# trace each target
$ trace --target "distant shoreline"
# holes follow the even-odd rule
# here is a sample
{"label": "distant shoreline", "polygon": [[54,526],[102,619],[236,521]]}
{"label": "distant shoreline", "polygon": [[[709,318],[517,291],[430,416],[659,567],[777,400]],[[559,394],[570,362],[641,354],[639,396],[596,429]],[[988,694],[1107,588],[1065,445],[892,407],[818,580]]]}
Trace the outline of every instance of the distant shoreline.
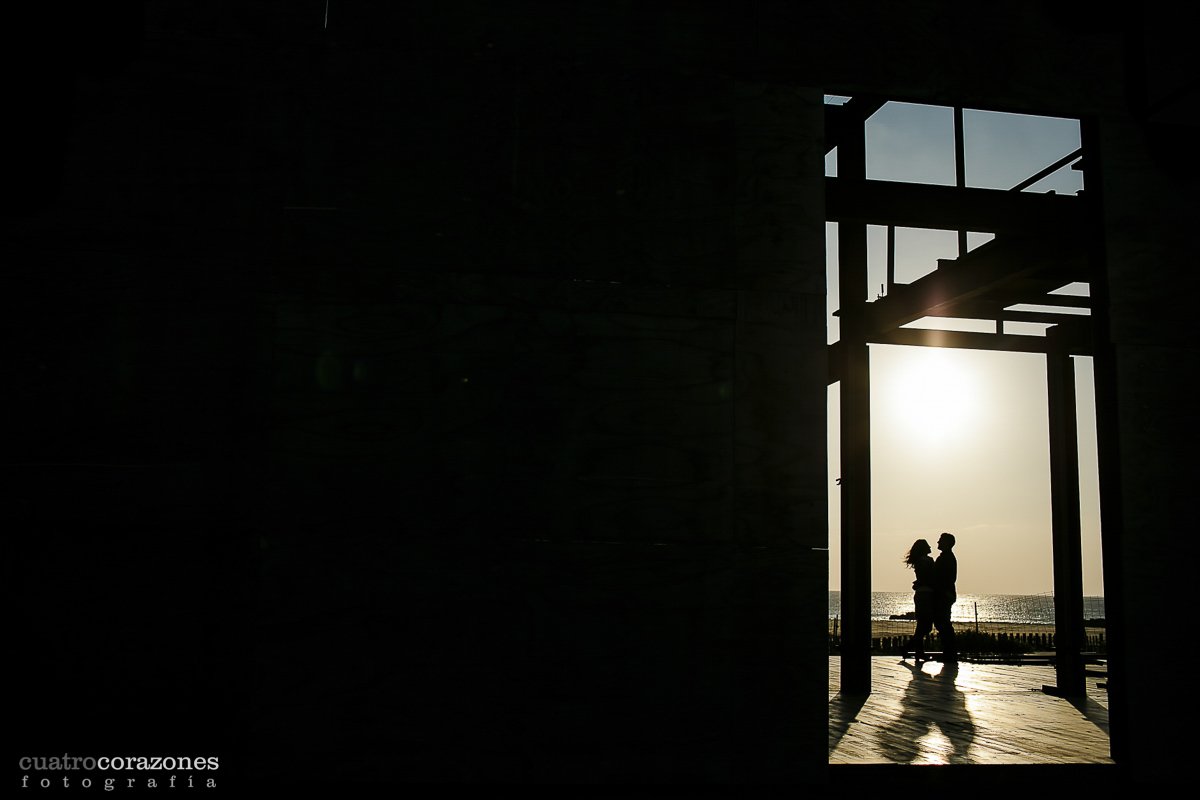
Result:
{"label": "distant shoreline", "polygon": [[[1051,627],[1038,627],[1027,632],[1049,632],[1056,622],[1053,595],[1005,595],[960,593],[953,610],[956,625],[974,625],[976,619],[980,619],[980,631],[985,630],[983,621],[1008,626],[1026,624]],[[898,621],[912,624],[911,616],[908,620],[901,619],[899,615],[913,613],[913,596],[911,592],[884,592],[876,591],[871,593],[870,618],[876,621]],[[1083,615],[1086,626],[1098,628],[1104,627],[1105,609],[1103,596],[1084,596],[1083,601]],[[841,612],[841,591],[829,590],[828,618],[835,618]],[[1002,632],[1011,628],[999,628]]]}
{"label": "distant shoreline", "polygon": [[[996,634],[1054,634],[1056,629],[1054,624],[1041,623],[987,622],[980,621],[977,626],[978,632]],[[872,638],[911,636],[915,629],[915,620],[872,620]],[[972,621],[954,621],[956,630],[976,630],[976,623]],[[1101,627],[1089,627],[1084,628],[1089,633],[1103,633],[1105,629]],[[834,619],[830,617],[828,630],[833,631]]]}

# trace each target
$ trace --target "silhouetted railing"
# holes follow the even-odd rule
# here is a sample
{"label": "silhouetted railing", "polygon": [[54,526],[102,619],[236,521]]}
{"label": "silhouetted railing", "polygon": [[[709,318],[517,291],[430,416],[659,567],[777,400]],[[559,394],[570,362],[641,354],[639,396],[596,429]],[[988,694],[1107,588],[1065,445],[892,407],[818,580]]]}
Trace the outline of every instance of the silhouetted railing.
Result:
{"label": "silhouetted railing", "polygon": [[[1055,649],[1055,632],[1027,630],[1032,626],[1011,623],[978,623],[960,623],[955,626],[957,650],[964,656],[1012,656],[1033,653],[1052,653]],[[872,652],[881,655],[894,654],[898,655],[911,650],[911,639],[915,626],[915,622],[906,630],[897,632],[897,628],[903,628],[903,623],[889,623],[892,633],[872,637]],[[1104,627],[1085,627],[1083,651],[1100,655],[1106,654],[1106,638]],[[830,654],[838,654],[841,643],[837,620],[830,620],[828,638]],[[929,652],[937,652],[941,650],[939,637],[935,631],[926,638],[925,649]]]}

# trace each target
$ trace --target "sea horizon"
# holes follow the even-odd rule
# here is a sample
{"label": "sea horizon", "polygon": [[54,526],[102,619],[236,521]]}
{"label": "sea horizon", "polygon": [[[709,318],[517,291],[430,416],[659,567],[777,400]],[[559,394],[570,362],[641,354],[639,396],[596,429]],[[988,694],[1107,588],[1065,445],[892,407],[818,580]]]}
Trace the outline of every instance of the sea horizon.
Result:
{"label": "sea horizon", "polygon": [[[1027,624],[1055,624],[1053,594],[1013,594],[979,593],[975,594],[960,594],[952,610],[952,620],[962,622],[997,622]],[[912,591],[902,592],[872,592],[871,620],[887,620],[914,610]],[[1084,619],[1105,619],[1104,596],[1084,596]],[[829,590],[829,619],[840,616],[840,590]]]}

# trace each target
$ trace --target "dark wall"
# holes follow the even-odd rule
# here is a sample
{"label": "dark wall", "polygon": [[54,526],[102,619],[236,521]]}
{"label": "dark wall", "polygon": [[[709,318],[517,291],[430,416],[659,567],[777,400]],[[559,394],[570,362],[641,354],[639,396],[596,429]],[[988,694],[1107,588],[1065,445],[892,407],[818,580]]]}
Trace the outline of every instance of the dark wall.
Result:
{"label": "dark wall", "polygon": [[[22,23],[31,52],[18,96],[23,144],[5,225],[16,408],[5,473],[13,492],[11,580],[18,589],[21,752],[179,749],[221,754],[229,782],[472,780],[825,781],[826,587],[825,314],[821,91],[872,91],[912,99],[1099,116],[1108,123],[1105,154],[1135,197],[1163,173],[1127,154],[1144,147],[1121,90],[1123,42],[1111,26],[1021,6],[979,28],[945,3],[886,13],[874,6],[704,3],[332,4],[317,3],[187,3],[58,17],[51,8]],[[1121,362],[1122,475],[1140,469],[1164,442],[1135,416],[1179,407],[1160,362],[1195,356],[1120,326]],[[1114,311],[1165,293],[1122,257],[1150,211],[1129,202],[1109,237]],[[1171,518],[1133,478],[1122,483],[1127,550]],[[1125,614],[1137,619],[1147,574],[1177,575],[1163,558],[1147,553],[1127,575]],[[1184,245],[1164,236],[1139,253],[1157,265]],[[1187,463],[1176,448],[1164,481]]]}
{"label": "dark wall", "polygon": [[[677,64],[654,47],[670,30],[627,29],[643,40],[611,49],[604,43],[620,26],[603,13],[531,7],[524,21],[466,6],[420,12],[332,7],[328,34],[310,8],[220,9],[148,10],[129,48],[71,65],[42,101],[63,109],[34,171],[40,195],[13,220],[26,301],[14,309],[25,384],[13,475],[20,493],[22,614],[39,634],[21,673],[32,690],[26,748],[90,748],[185,747],[219,751],[233,780],[822,780],[824,725],[797,729],[795,720],[824,718],[825,433],[821,100],[817,91],[744,78],[702,63]],[[76,685],[70,699],[42,700],[61,684]]]}

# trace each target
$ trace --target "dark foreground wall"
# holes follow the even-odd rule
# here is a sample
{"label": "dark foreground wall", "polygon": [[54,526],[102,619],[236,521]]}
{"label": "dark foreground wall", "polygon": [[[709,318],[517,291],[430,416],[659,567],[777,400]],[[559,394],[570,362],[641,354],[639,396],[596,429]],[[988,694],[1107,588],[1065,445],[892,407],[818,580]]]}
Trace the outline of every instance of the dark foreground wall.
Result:
{"label": "dark foreground wall", "polygon": [[[22,277],[36,301],[17,310],[25,368],[38,379],[23,395],[21,491],[23,614],[38,634],[22,663],[34,698],[23,748],[198,748],[225,756],[233,780],[821,780],[824,756],[824,715],[825,363],[821,100],[818,90],[743,78],[698,62],[681,65],[641,44],[609,50],[606,18],[503,20],[532,30],[488,30],[502,21],[430,10],[424,23],[398,11],[346,14],[326,36],[317,17],[196,10],[146,14],[146,35],[127,51],[77,65],[49,104],[61,105],[63,148],[43,153],[62,176],[23,217]],[[65,683],[71,699],[43,699]],[[579,43],[555,41],[562,25]]]}
{"label": "dark foreground wall", "polygon": [[[227,782],[477,780],[826,782],[826,591],[825,316],[821,91],[877,91],[914,99],[1107,117],[1105,159],[1121,167],[1130,202],[1115,206],[1109,253],[1125,254],[1142,235],[1154,165],[1118,89],[1095,76],[1122,76],[1120,37],[1030,8],[997,20],[968,47],[958,35],[977,30],[939,6],[893,17],[843,4],[828,12],[787,4],[434,4],[405,8],[332,3],[326,29],[322,4],[184,4],[28,22],[29,40],[64,57],[31,61],[21,158],[6,224],[16,407],[4,473],[13,490],[9,563],[18,601],[18,754],[193,751],[221,756]],[[1152,330],[1119,327],[1124,553],[1172,521],[1138,471],[1164,451],[1168,488],[1187,460],[1167,431],[1142,423],[1182,413],[1161,365],[1195,356],[1181,336],[1168,354]],[[1125,572],[1125,619],[1142,620],[1147,583],[1174,576],[1168,558],[1142,551]],[[1114,310],[1170,295],[1122,256],[1113,270]],[[1164,235],[1136,253],[1158,265],[1183,244]],[[1130,764],[1171,762],[1135,744]],[[1160,713],[1139,704],[1138,724],[1155,727]]]}

